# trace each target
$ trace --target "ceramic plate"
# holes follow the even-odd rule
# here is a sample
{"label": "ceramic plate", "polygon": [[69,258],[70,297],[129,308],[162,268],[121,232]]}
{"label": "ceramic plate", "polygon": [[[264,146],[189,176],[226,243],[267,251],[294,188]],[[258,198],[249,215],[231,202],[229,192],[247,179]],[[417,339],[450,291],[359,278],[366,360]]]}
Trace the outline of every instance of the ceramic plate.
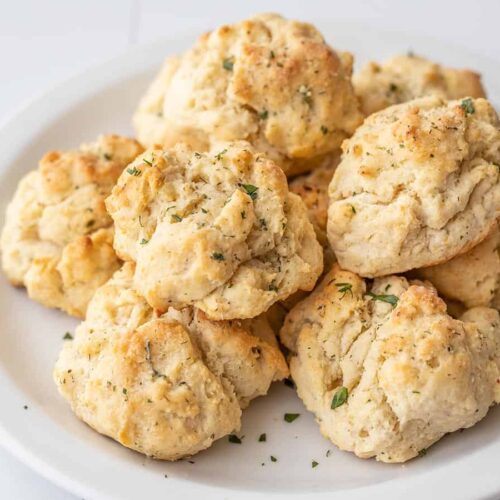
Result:
{"label": "ceramic plate", "polygon": [[[55,310],[49,310],[29,300],[23,290],[11,288],[3,276],[0,280],[0,439],[11,451],[41,474],[80,497],[102,499],[172,498],[241,499],[275,496],[337,499],[394,498],[405,496],[406,500],[426,498],[498,498],[500,494],[498,459],[500,455],[500,409],[493,409],[486,418],[472,429],[447,437],[431,448],[426,456],[402,465],[388,465],[361,459],[337,449],[321,436],[312,416],[304,408],[293,390],[282,384],[275,384],[268,396],[254,401],[244,415],[241,433],[243,444],[231,444],[224,438],[189,461],[166,463],[150,460],[96,433],[73,416],[67,404],[57,393],[51,374],[65,332],[74,328],[76,321]],[[164,57],[185,49],[196,37],[191,35],[134,50],[63,84],[27,106],[3,126],[0,133],[0,208],[2,214],[21,176],[34,167],[46,150],[74,147],[105,132],[132,133],[130,119],[136,103]],[[339,25],[324,20],[316,23],[334,47],[353,51],[359,63],[411,50],[448,64],[476,68],[484,74],[486,86],[493,101],[499,103],[500,70],[498,64],[434,40],[392,32],[382,32],[360,25]],[[284,412],[301,413],[294,423],[285,423]],[[267,442],[258,442],[258,435],[267,433]],[[320,465],[311,467],[313,459]]]}

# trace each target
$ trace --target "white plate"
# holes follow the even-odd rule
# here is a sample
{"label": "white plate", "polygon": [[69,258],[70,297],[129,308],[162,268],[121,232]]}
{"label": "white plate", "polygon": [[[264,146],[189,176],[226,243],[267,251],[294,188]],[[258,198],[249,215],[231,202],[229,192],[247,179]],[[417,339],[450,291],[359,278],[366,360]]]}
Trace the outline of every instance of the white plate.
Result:
{"label": "white plate", "polygon": [[[163,463],[147,459],[97,434],[73,416],[64,400],[59,397],[51,378],[52,367],[61,346],[64,332],[73,328],[77,322],[59,312],[46,309],[28,299],[24,291],[14,289],[0,277],[0,439],[11,451],[40,473],[65,488],[85,498],[153,499],[174,497],[214,499],[229,498],[248,499],[268,495],[323,498],[351,500],[372,497],[417,499],[428,497],[476,499],[500,496],[498,459],[500,455],[499,410],[492,410],[487,418],[472,429],[447,437],[431,448],[428,454],[403,466],[382,464],[355,458],[352,454],[338,451],[320,435],[311,415],[306,412],[293,390],[278,383],[268,396],[255,401],[245,413],[241,435],[245,436],[240,446],[222,439],[210,449],[194,457],[193,462]],[[195,39],[190,36],[135,50],[62,85],[32,103],[3,126],[0,135],[0,196],[2,213],[21,176],[36,165],[45,150],[75,146],[103,132],[131,133],[130,117],[139,97],[165,55],[183,50]],[[338,25],[321,20],[318,25],[333,46],[351,50],[361,62],[371,58],[380,58],[411,49],[449,64],[473,67],[482,71],[491,97],[498,103],[500,72],[495,63],[435,41],[396,33],[379,32],[364,26]],[[300,412],[300,418],[291,424],[282,421],[284,412]],[[267,432],[267,443],[258,443],[258,435]],[[312,459],[320,463],[315,469],[311,467]],[[270,462],[270,455],[277,457],[277,462]]]}

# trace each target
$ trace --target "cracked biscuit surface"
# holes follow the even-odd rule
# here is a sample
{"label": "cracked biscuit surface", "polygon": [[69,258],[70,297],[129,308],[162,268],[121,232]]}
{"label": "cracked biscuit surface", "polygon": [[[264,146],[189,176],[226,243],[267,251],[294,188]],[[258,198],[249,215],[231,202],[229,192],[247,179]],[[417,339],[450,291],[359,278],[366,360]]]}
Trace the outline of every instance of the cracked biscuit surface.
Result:
{"label": "cracked biscuit surface", "polygon": [[398,55],[382,63],[370,62],[353,76],[353,85],[361,103],[361,108],[366,116],[390,106],[428,95],[433,95],[446,99],[458,99],[466,97],[480,98],[485,96],[480,75],[470,70],[466,70],[447,68],[421,57],[412,55]]}
{"label": "cracked biscuit surface", "polygon": [[338,54],[326,44],[320,33],[311,25],[287,20],[278,15],[264,14],[236,24],[223,26],[201,37],[193,48],[180,57],[168,59],[141,101],[134,117],[134,124],[140,141],[149,146],[159,143],[169,148],[178,142],[188,143],[198,150],[209,150],[216,141],[247,140],[280,164],[287,175],[308,171],[322,163],[363,120],[351,83],[352,57],[348,54]]}
{"label": "cracked biscuit surface", "polygon": [[228,433],[239,430],[242,411],[254,397],[266,394],[271,383],[288,376],[288,368],[265,316],[250,320],[216,322],[208,320],[203,312],[189,308],[182,310],[171,309],[159,316],[133,288],[134,263],[126,263],[106,284],[99,288],[89,305],[86,320],[77,327],[74,340],[66,341],[55,367],[54,378],[60,392],[68,401],[77,416],[97,431],[116,440],[125,446],[158,459],[174,460],[197,453]]}
{"label": "cracked biscuit surface", "polygon": [[202,310],[212,319],[230,319],[254,317],[266,311],[273,303],[286,298],[298,290],[311,290],[323,267],[321,247],[317,241],[305,207],[299,196],[289,193],[284,173],[275,163],[253,149],[247,142],[220,144],[217,150],[207,153],[198,153],[181,144],[169,150],[149,149],[124,171],[106,203],[115,224],[115,248],[120,257],[137,263],[134,280],[137,289],[155,309],[165,311],[169,306],[180,307],[193,305]]}
{"label": "cracked biscuit surface", "polygon": [[2,267],[9,280],[16,286],[25,286],[30,297],[49,307],[56,307],[78,317],[83,317],[89,300],[96,289],[107,280],[119,266],[119,261],[112,247],[113,239],[112,221],[105,209],[104,200],[109,194],[124,167],[143,150],[135,140],[113,135],[99,137],[94,143],[81,145],[78,150],[48,152],[41,160],[38,169],[30,172],[21,180],[15,194],[6,211],[6,219],[1,238]]}
{"label": "cracked biscuit surface", "polygon": [[350,140],[344,143],[342,160],[336,170],[329,188],[328,237],[341,267],[367,277],[380,276],[438,264],[470,250],[487,236],[496,223],[500,207],[500,188],[498,163],[500,165],[500,133],[498,115],[485,99],[467,99],[447,102],[437,97],[428,97],[393,106],[368,117]]}
{"label": "cracked biscuit surface", "polygon": [[362,278],[335,265],[315,291],[288,314],[281,332],[281,341],[291,350],[290,369],[300,397],[308,409],[314,413],[322,433],[341,449],[351,451],[363,458],[375,457],[383,462],[404,462],[416,456],[447,433],[471,426],[483,418],[492,404],[500,401],[499,369],[500,361],[500,323],[498,311],[486,308],[471,309],[463,317],[463,321],[452,319],[446,312],[446,306],[429,284],[407,281],[404,277],[391,276],[375,279],[370,289]]}

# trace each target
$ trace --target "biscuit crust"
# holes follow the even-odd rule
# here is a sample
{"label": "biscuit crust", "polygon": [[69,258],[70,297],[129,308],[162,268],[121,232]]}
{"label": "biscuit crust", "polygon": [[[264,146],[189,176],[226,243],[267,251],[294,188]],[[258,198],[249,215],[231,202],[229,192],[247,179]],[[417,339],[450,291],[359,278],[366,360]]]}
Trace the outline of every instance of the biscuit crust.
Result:
{"label": "biscuit crust", "polygon": [[208,320],[203,312],[187,308],[182,311],[171,309],[164,315],[158,315],[133,288],[134,263],[127,263],[104,285],[98,289],[89,306],[86,320],[77,327],[74,339],[65,343],[55,367],[54,378],[59,390],[77,416],[96,430],[135,450],[157,459],[174,460],[197,453],[228,433],[239,430],[242,411],[254,397],[266,394],[271,383],[288,376],[288,368],[265,317],[245,321],[215,322]]}
{"label": "biscuit crust", "polygon": [[106,210],[104,202],[125,166],[143,150],[136,140],[113,135],[99,137],[96,142],[82,145],[78,150],[49,152],[41,159],[38,169],[30,172],[21,180],[14,196],[7,209],[5,225],[1,234],[2,267],[11,283],[17,286],[25,286],[31,298],[49,307],[57,307],[77,317],[83,317],[89,300],[97,287],[104,283],[120,265],[112,246],[113,238],[112,221]]}
{"label": "biscuit crust", "polygon": [[152,307],[165,312],[169,306],[180,307],[193,305],[202,310],[212,319],[233,319],[254,317],[266,311],[274,302],[284,299],[300,289],[311,290],[323,267],[321,247],[317,241],[304,204],[297,196],[289,193],[284,173],[275,163],[253,149],[247,142],[219,144],[217,150],[207,153],[194,152],[182,144],[169,150],[149,149],[124,171],[106,203],[115,224],[115,248],[122,259],[136,262],[135,285]]}
{"label": "biscuit crust", "polygon": [[500,238],[500,233],[496,225],[493,230],[485,240],[468,252],[439,265],[415,270],[412,274],[416,277],[431,281],[441,295],[448,299],[461,302],[467,308],[479,306],[492,306],[500,284],[500,258],[499,254]]}
{"label": "biscuit crust", "polygon": [[461,101],[444,101],[437,97],[427,97],[394,106],[369,116],[350,140],[344,143],[342,160],[337,168],[329,188],[328,236],[337,258],[342,267],[367,277],[381,276],[442,263],[470,250],[485,238],[496,224],[500,209],[500,182],[498,165],[500,161],[500,127],[498,117],[492,106],[484,99],[465,99]]}
{"label": "biscuit crust", "polygon": [[428,95],[433,95],[446,99],[454,100],[467,97],[479,98],[486,97],[479,74],[470,70],[447,68],[422,57],[411,55],[398,55],[382,63],[370,62],[353,76],[353,84],[360,101],[363,113],[367,116],[394,104],[398,104]]}
{"label": "biscuit crust", "polygon": [[452,319],[446,312],[446,306],[430,285],[419,282],[410,283],[403,277],[391,276],[375,279],[370,290],[364,279],[335,265],[316,290],[288,314],[280,335],[283,343],[291,350],[290,367],[299,395],[308,409],[314,413],[323,434],[341,449],[351,451],[363,458],[373,457],[384,462],[404,462],[416,456],[447,433],[471,426],[483,418],[492,404],[499,401],[500,321],[498,312],[492,309],[470,310],[461,321]]}
{"label": "biscuit crust", "polygon": [[140,141],[149,146],[158,143],[168,148],[182,141],[199,150],[209,150],[216,141],[247,140],[276,161],[289,176],[311,170],[337,149],[345,138],[350,136],[363,119],[351,84],[352,58],[349,54],[339,54],[327,45],[319,32],[311,25],[287,20],[276,14],[264,14],[233,25],[226,25],[202,36],[193,48],[180,57],[168,59],[141,101],[134,117],[134,124]]}

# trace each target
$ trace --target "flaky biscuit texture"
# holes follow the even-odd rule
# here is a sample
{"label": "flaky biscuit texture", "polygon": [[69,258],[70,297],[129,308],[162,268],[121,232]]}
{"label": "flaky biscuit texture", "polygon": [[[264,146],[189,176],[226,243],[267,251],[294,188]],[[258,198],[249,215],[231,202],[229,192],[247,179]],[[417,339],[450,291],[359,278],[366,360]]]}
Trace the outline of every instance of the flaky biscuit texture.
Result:
{"label": "flaky biscuit texture", "polygon": [[498,165],[500,161],[500,129],[498,117],[492,106],[485,99],[466,99],[459,101],[444,101],[436,97],[427,97],[402,104],[393,106],[368,117],[352,138],[344,143],[342,159],[329,186],[328,238],[342,267],[366,277],[380,276],[443,263],[458,255],[468,251],[485,239],[495,225],[500,211],[500,181]]}
{"label": "flaky biscuit texture", "polygon": [[16,192],[6,211],[6,219],[1,238],[2,267],[10,281],[17,286],[25,286],[30,297],[47,306],[59,308],[78,317],[84,317],[88,302],[96,289],[108,279],[119,266],[119,261],[112,247],[113,239],[112,221],[106,210],[104,202],[124,167],[143,150],[135,140],[113,135],[99,137],[96,142],[82,145],[78,150],[49,152],[41,160],[37,169],[28,173],[20,182]]}
{"label": "flaky biscuit texture", "polygon": [[254,317],[266,311],[274,302],[285,299],[299,289],[311,290],[322,270],[322,251],[308,218],[306,208],[298,196],[289,193],[284,173],[275,163],[253,149],[247,142],[217,144],[217,149],[207,153],[195,152],[182,144],[168,150],[149,149],[125,170],[106,202],[115,223],[115,247],[120,257],[137,263],[134,279],[135,285],[152,307],[165,312],[169,306],[180,308],[191,304],[202,310],[212,319],[239,319]]}
{"label": "flaky biscuit texture", "polygon": [[382,63],[370,62],[353,76],[353,84],[360,101],[362,110],[366,116],[392,105],[405,102],[428,95],[433,95],[446,99],[458,99],[468,97],[478,98],[486,95],[481,83],[481,78],[479,74],[470,70],[449,68],[445,67],[419,56],[411,55],[398,55]]}
{"label": "flaky biscuit texture", "polygon": [[211,322],[203,312],[189,308],[182,310],[171,309],[163,315],[159,316],[133,288],[134,263],[127,263],[104,285],[98,289],[89,306],[86,320],[78,326],[73,340],[65,342],[54,370],[55,382],[77,416],[96,430],[139,452],[158,459],[174,460],[194,454],[208,447],[217,439],[240,428],[242,410],[255,397],[266,394],[271,383],[288,376],[288,368],[265,316],[250,320],[226,322]]}
{"label": "flaky biscuit texture", "polygon": [[247,140],[278,162],[288,175],[311,170],[337,149],[343,140],[351,135],[363,119],[351,84],[352,58],[349,54],[338,54],[326,44],[320,33],[311,25],[287,20],[276,14],[266,14],[232,25],[226,25],[202,36],[193,48],[180,57],[168,59],[142,99],[134,117],[134,124],[140,141],[149,146],[159,143],[169,148],[178,142],[188,143],[198,150],[209,150],[216,141]]}
{"label": "flaky biscuit texture", "polygon": [[461,320],[452,319],[446,312],[446,306],[431,285],[420,282],[409,282],[403,277],[391,276],[375,279],[371,288],[362,278],[335,265],[315,291],[288,314],[281,335],[282,342],[291,350],[290,367],[299,395],[308,409],[314,413],[322,433],[341,449],[351,451],[363,458],[375,457],[383,462],[403,462],[416,456],[447,433],[472,426],[485,416],[490,406],[499,400],[500,322],[498,313],[495,309],[477,308],[469,310]]}

